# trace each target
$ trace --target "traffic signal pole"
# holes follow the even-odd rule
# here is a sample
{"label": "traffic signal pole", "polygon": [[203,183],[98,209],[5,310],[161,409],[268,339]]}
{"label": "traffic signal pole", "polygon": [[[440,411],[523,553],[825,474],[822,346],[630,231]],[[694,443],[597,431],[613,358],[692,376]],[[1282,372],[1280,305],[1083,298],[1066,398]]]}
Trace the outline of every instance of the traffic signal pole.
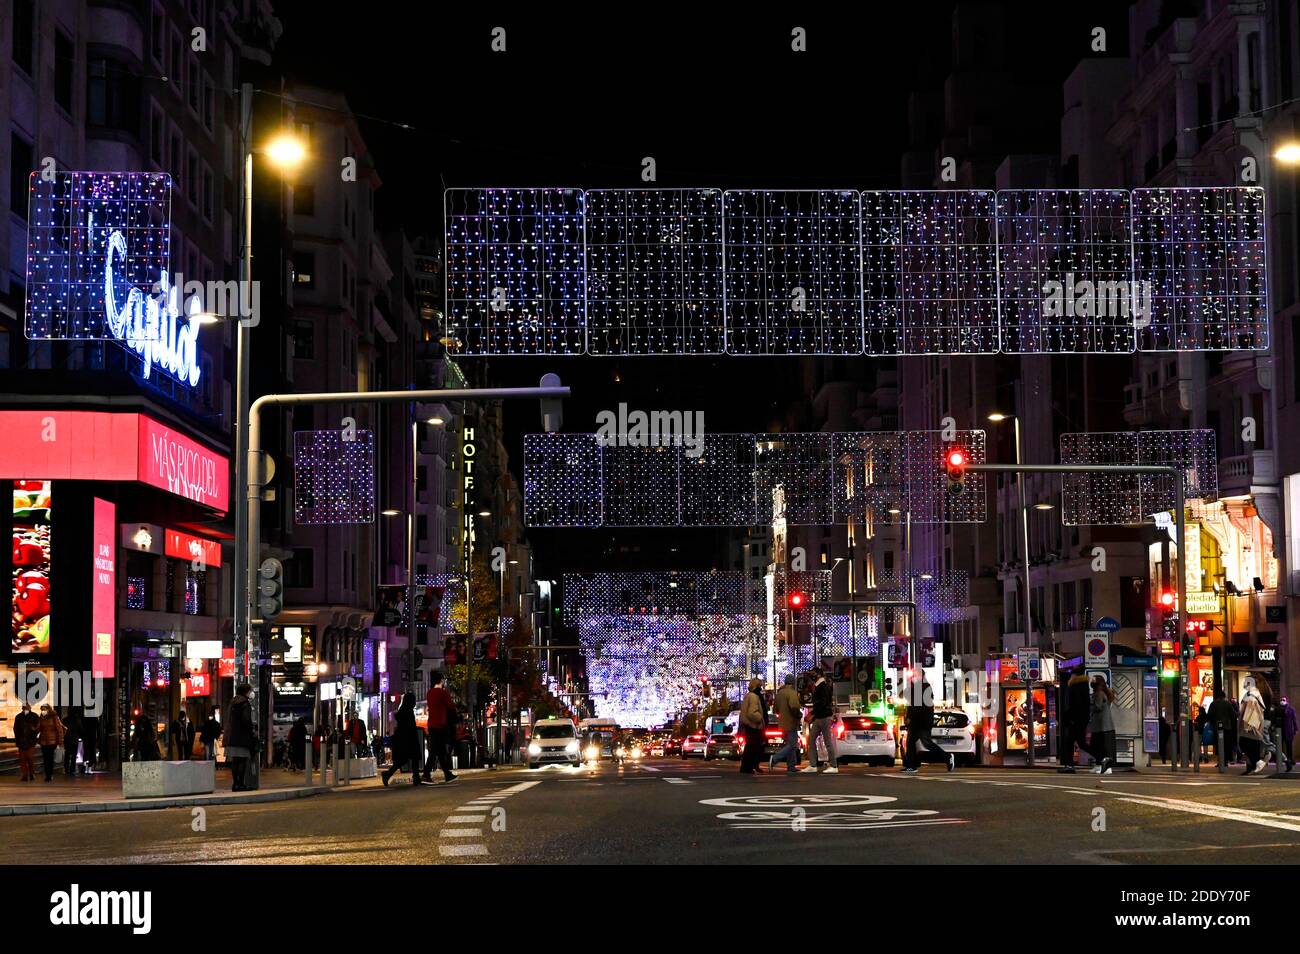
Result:
{"label": "traffic signal pole", "polygon": [[[260,686],[264,655],[262,621],[255,612],[256,576],[260,553],[260,508],[265,488],[272,475],[261,441],[261,414],[264,409],[308,404],[335,405],[358,403],[389,404],[395,403],[527,399],[540,399],[544,431],[558,431],[561,425],[560,401],[571,393],[554,374],[547,374],[539,387],[507,388],[428,389],[418,390],[331,392],[262,395],[251,403],[247,417],[247,449],[245,498],[247,502],[247,546],[244,552],[235,554],[235,572],[246,581],[243,600],[234,609],[238,623],[242,621],[251,659],[255,648],[259,679],[253,685]],[[411,605],[411,642],[414,643],[414,609]],[[253,707],[254,731],[257,727],[258,708]]]}
{"label": "traffic signal pole", "polygon": [[[1173,478],[1176,494],[1175,519],[1175,542],[1178,552],[1177,586],[1179,622],[1179,639],[1180,707],[1177,730],[1180,743],[1180,754],[1172,763],[1176,772],[1180,758],[1184,769],[1190,768],[1190,724],[1188,718],[1190,703],[1187,636],[1184,623],[1186,599],[1185,510],[1185,492],[1182,469],[1174,466],[1142,465],[1027,464],[1020,463],[1012,465],[988,464],[968,464],[965,468],[968,472],[985,473],[1014,473],[1021,476],[1032,473],[1063,474],[1097,474],[1139,476],[1169,476]],[[1029,746],[1033,745],[1031,724]],[[1032,716],[1032,688],[1029,697]]]}

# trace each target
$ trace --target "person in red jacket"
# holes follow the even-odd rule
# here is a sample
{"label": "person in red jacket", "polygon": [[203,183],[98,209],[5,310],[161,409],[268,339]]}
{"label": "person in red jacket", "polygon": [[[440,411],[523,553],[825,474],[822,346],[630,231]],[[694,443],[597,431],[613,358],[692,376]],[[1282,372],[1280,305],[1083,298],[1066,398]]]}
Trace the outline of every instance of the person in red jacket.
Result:
{"label": "person in red jacket", "polygon": [[443,677],[442,672],[434,671],[431,675],[431,687],[426,696],[427,726],[429,738],[429,751],[423,774],[423,781],[431,782],[431,773],[436,763],[441,766],[445,781],[450,782],[456,778],[451,769],[449,750],[449,731],[458,718],[456,706],[450,694],[442,685]]}

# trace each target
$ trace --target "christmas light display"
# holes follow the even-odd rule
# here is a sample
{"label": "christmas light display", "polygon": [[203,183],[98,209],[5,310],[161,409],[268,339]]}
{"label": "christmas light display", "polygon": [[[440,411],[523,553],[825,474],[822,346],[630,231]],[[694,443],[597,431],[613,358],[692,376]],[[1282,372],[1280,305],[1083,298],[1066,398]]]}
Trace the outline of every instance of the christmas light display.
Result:
{"label": "christmas light display", "polygon": [[478,355],[541,354],[556,355],[583,353],[586,327],[585,282],[584,193],[579,189],[548,188],[544,189],[449,189],[446,193],[447,264],[446,287],[448,348],[451,352]]}
{"label": "christmas light display", "polygon": [[[1135,319],[1131,294],[1133,275],[1130,194],[1124,190],[1005,190],[997,192],[997,238],[1001,339],[1001,350],[1006,353],[1095,353],[1132,352],[1135,348]],[[1099,282],[1116,293],[1097,295]]]}
{"label": "christmas light display", "polygon": [[856,191],[787,191],[731,190],[724,194],[725,287],[728,352],[735,354],[862,354],[862,289],[860,201]]}
{"label": "christmas light display", "polygon": [[1266,288],[1266,224],[1264,190],[1250,187],[1136,189],[1133,193],[1134,250],[1137,282],[1149,284],[1152,290],[1152,315],[1138,325],[1138,345],[1141,350],[1268,350],[1268,304]]}
{"label": "christmas light display", "polygon": [[602,518],[601,448],[595,434],[540,433],[524,435],[524,520],[528,526],[599,526]]}
{"label": "christmas light display", "polygon": [[584,574],[565,574],[563,578],[563,620],[571,624],[594,618],[618,616],[671,615],[737,615],[745,612],[743,575],[737,571],[644,571],[640,572],[608,572]]}
{"label": "christmas light display", "polygon": [[344,438],[350,433],[342,430],[320,430],[294,432],[294,495],[295,521],[301,525],[361,524],[374,522],[375,505],[374,438],[370,430],[355,430],[352,441]]}
{"label": "christmas light display", "polygon": [[[953,492],[941,463],[949,446],[963,446],[971,463],[984,463],[987,444],[983,430],[959,430],[945,440],[941,431],[708,434],[701,458],[687,457],[683,447],[626,447],[601,444],[595,435],[526,435],[525,440],[525,523],[530,526],[731,526],[769,523],[777,517],[792,525],[833,525],[864,518],[870,508],[877,517],[888,508],[910,512],[913,523],[982,522],[985,518],[985,475],[968,473],[959,492]],[[783,510],[773,512],[774,490],[782,488]]]}
{"label": "christmas light display", "polygon": [[[25,336],[34,340],[113,340],[124,336],[111,328],[106,299],[106,271],[112,235],[122,235],[127,254],[117,279],[124,285],[113,290],[124,299],[127,288],[149,289],[169,272],[171,177],[163,173],[95,172],[57,172],[47,178],[35,172],[29,177]],[[157,322],[143,330],[156,342],[162,330]]]}
{"label": "christmas light display", "polygon": [[713,189],[594,190],[586,192],[587,318],[587,351],[591,354],[706,354],[723,352],[723,277],[722,192]]}
{"label": "christmas light display", "polygon": [[[1210,500],[1218,497],[1216,436],[1212,429],[1127,432],[1062,433],[1060,442],[1062,464],[1114,464],[1176,467],[1182,469],[1184,500]],[[1062,521],[1067,525],[1141,524],[1149,515],[1176,507],[1176,493],[1171,477],[1160,475],[1135,475],[1079,474],[1062,478]]]}
{"label": "christmas light display", "polygon": [[999,351],[995,232],[996,226],[994,193],[971,191],[879,191],[862,193],[862,249],[866,354],[876,355],[983,354]]}

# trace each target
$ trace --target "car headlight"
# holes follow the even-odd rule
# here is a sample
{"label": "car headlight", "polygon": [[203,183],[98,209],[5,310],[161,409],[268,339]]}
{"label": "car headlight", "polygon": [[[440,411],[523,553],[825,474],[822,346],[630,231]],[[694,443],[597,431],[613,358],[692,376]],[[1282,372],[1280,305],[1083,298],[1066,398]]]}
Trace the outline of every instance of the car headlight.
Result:
{"label": "car headlight", "polygon": [[536,743],[530,743],[528,747],[528,753],[531,755],[539,755],[542,751],[540,746]]}
{"label": "car headlight", "polygon": [[566,745],[565,749],[566,753],[578,753],[580,747],[578,741],[572,741]]}
{"label": "car headlight", "polygon": [[586,757],[590,760],[597,760],[599,757],[599,749],[594,746],[590,746],[586,751]]}

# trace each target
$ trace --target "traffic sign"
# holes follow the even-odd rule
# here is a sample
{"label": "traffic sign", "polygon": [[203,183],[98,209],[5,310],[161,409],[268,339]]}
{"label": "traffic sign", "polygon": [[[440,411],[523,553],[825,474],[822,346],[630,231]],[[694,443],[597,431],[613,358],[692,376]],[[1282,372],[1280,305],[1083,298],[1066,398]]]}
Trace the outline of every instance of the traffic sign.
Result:
{"label": "traffic sign", "polygon": [[1041,678],[1041,659],[1039,650],[1035,648],[1022,648],[1017,650],[1018,671],[1021,680],[1027,683],[1038,682]]}
{"label": "traffic sign", "polygon": [[1096,625],[1096,629],[1101,630],[1107,633],[1112,633],[1121,628],[1119,621],[1110,616],[1105,616],[1098,619]]}
{"label": "traffic sign", "polygon": [[1107,669],[1110,664],[1109,642],[1110,638],[1110,633],[1100,629],[1084,631],[1084,661],[1085,669]]}

